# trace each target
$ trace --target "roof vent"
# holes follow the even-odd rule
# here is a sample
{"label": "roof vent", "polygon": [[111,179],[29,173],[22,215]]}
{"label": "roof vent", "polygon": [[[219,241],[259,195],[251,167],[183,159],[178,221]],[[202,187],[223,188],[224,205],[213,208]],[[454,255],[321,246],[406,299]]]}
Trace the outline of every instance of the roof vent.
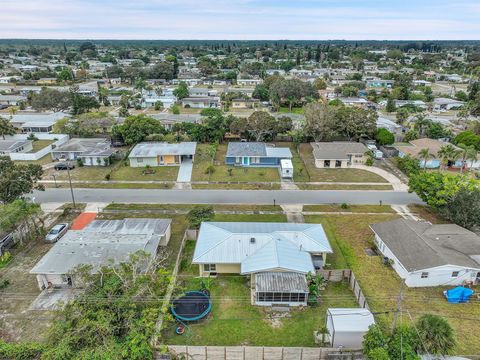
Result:
{"label": "roof vent", "polygon": [[256,239],[253,237],[250,238],[250,243],[253,244],[257,243],[256,242]]}

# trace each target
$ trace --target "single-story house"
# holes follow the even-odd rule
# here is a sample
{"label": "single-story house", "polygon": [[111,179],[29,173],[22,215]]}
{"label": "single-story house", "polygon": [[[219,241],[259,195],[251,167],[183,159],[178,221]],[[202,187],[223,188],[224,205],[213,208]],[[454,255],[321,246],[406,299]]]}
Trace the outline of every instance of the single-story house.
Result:
{"label": "single-story house", "polygon": [[361,349],[364,335],[368,332],[370,326],[376,324],[372,313],[368,309],[360,308],[328,308],[326,314],[326,328],[328,332],[330,346],[334,348]]}
{"label": "single-story house", "polygon": [[158,247],[168,245],[171,233],[171,219],[156,219],[129,218],[121,220],[95,220],[81,230],[69,230],[29,272],[36,275],[39,288],[44,289],[54,287],[70,287],[75,286],[75,280],[71,272],[80,265],[91,265],[94,271],[111,263],[118,264],[129,260],[130,255],[140,250],[150,254],[152,258],[156,256]]}
{"label": "single-story house", "polygon": [[364,144],[356,142],[348,142],[336,141],[334,142],[319,142],[311,143],[313,150],[313,154],[315,161],[315,166],[318,168],[346,168],[352,165],[359,165],[364,164],[367,158],[368,157],[364,154],[369,150]]}
{"label": "single-story house", "polygon": [[389,131],[394,134],[400,134],[402,130],[402,126],[391,120],[385,117],[381,117],[379,116],[376,122],[376,126],[378,130],[378,128],[383,128],[388,130]]}
{"label": "single-story house", "polygon": [[84,166],[106,166],[110,164],[109,160],[114,151],[111,147],[110,141],[102,138],[72,138],[62,145],[52,150],[51,154],[53,160],[74,160],[81,159]]}
{"label": "single-story house", "polygon": [[262,142],[229,142],[225,159],[226,165],[242,166],[246,167],[250,166],[263,167],[279,167],[282,159],[291,159],[292,155],[290,149],[287,147],[278,147],[270,146]]}
{"label": "single-story house", "polygon": [[52,131],[55,123],[59,120],[71,116],[71,115],[62,112],[52,113],[23,112],[22,112],[11,116],[11,123],[16,127],[21,129],[23,133],[48,133]]}
{"label": "single-story house", "polygon": [[21,152],[24,153],[33,150],[33,141],[29,140],[8,139],[4,140],[0,139],[0,155],[7,155],[11,153],[17,153]]}
{"label": "single-story house", "polygon": [[[429,153],[433,155],[433,157],[426,161],[425,167],[429,169],[438,168],[441,163],[441,159],[437,156],[438,152],[443,146],[450,145],[458,150],[459,148],[452,144],[438,140],[427,138],[421,138],[409,142],[409,145],[400,145],[394,146],[399,152],[399,157],[403,157],[407,155],[413,158],[419,158],[420,151],[423,149],[429,149]],[[461,167],[462,165],[461,161],[456,161],[455,164],[450,164],[457,167]],[[424,160],[419,159],[420,166],[424,168]]]}
{"label": "single-story house", "polygon": [[20,102],[25,102],[27,101],[27,97],[26,96],[18,95],[1,95],[0,93],[0,105],[14,106],[18,106]]}
{"label": "single-story house", "polygon": [[164,112],[160,112],[162,113],[148,115],[151,117],[161,122],[161,123],[165,128],[166,130],[170,131],[175,124],[190,123],[202,123],[202,116],[199,114],[172,114]]}
{"label": "single-story house", "polygon": [[197,142],[182,142],[178,143],[156,142],[143,142],[136,145],[131,151],[129,155],[130,167],[160,166],[179,165],[185,161],[193,161],[196,150]]}
{"label": "single-story house", "polygon": [[189,97],[181,100],[183,108],[216,108],[220,107],[220,98],[216,97],[205,97],[201,98]]}
{"label": "single-story house", "polygon": [[451,286],[464,284],[465,282],[480,283],[480,237],[471,231],[454,224],[435,224],[403,219],[394,220],[370,225],[375,235],[375,243],[377,248],[401,278],[405,280],[405,284],[410,287],[422,287],[446,285]]}
{"label": "single-story house", "polygon": [[258,105],[258,101],[252,99],[248,99],[236,98],[238,99],[233,99],[231,105],[232,109],[250,109],[254,108]]}
{"label": "single-story house", "polygon": [[251,86],[255,87],[255,86],[263,83],[263,80],[261,79],[237,79],[237,85],[242,86]]}
{"label": "single-story house", "polygon": [[457,100],[448,98],[435,98],[433,102],[433,110],[438,111],[444,111],[462,107],[465,103],[462,101]]}
{"label": "single-story house", "polygon": [[200,227],[192,262],[199,265],[200,276],[213,276],[217,274],[238,274],[251,276],[252,292],[252,303],[257,305],[270,306],[274,304],[287,304],[293,306],[306,304],[308,293],[306,274],[313,273],[318,269],[322,268],[328,254],[333,252],[323,228],[321,224],[279,223],[223,222],[203,222]]}

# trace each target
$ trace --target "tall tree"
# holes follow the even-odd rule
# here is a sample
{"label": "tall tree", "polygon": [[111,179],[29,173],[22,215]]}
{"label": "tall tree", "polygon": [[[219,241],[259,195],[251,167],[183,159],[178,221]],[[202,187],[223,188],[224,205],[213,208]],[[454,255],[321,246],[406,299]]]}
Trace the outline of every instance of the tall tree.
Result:
{"label": "tall tree", "polygon": [[429,149],[427,148],[423,148],[425,149],[421,149],[417,157],[423,161],[423,168],[425,171],[427,163],[427,162],[430,158],[434,158],[436,156],[432,154],[431,154]]}
{"label": "tall tree", "polygon": [[425,314],[420,317],[417,321],[416,326],[420,340],[421,346],[418,348],[423,352],[427,352],[428,354],[441,355],[446,355],[451,353],[455,346],[454,332],[447,320],[437,315]]}
{"label": "tall tree", "polygon": [[2,136],[3,140],[5,140],[5,136],[8,135],[12,136],[16,134],[17,130],[9,120],[2,117],[0,117],[0,136]]}
{"label": "tall tree", "polygon": [[27,164],[16,165],[8,156],[4,156],[0,158],[0,202],[9,203],[24,196],[26,194],[30,193],[34,190],[38,190],[43,191],[44,189],[43,185],[37,183],[41,179],[43,172],[41,165]]}

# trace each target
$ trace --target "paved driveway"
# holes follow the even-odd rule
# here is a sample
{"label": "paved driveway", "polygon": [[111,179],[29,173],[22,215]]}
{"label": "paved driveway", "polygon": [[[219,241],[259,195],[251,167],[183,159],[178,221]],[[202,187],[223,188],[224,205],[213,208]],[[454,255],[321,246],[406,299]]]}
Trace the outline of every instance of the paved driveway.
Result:
{"label": "paved driveway", "polygon": [[177,182],[190,182],[191,180],[193,164],[192,163],[192,159],[185,159],[181,162],[177,178]]}

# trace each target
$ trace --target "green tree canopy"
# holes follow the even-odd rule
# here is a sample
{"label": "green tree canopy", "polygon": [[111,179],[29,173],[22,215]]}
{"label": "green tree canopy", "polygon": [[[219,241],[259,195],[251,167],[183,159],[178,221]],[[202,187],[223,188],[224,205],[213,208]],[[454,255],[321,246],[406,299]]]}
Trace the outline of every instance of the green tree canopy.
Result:
{"label": "green tree canopy", "polygon": [[37,183],[41,179],[43,172],[41,165],[27,164],[16,164],[7,156],[2,156],[0,159],[0,202],[9,203],[21,198],[26,194],[30,193],[34,190],[38,190],[43,191],[44,189],[43,185]]}
{"label": "green tree canopy", "polygon": [[165,134],[165,129],[161,123],[157,120],[143,115],[139,115],[135,116],[130,116],[126,118],[123,124],[119,125],[114,125],[112,128],[112,134],[121,136],[124,140],[127,145],[133,145],[145,140],[146,137],[153,134]]}

